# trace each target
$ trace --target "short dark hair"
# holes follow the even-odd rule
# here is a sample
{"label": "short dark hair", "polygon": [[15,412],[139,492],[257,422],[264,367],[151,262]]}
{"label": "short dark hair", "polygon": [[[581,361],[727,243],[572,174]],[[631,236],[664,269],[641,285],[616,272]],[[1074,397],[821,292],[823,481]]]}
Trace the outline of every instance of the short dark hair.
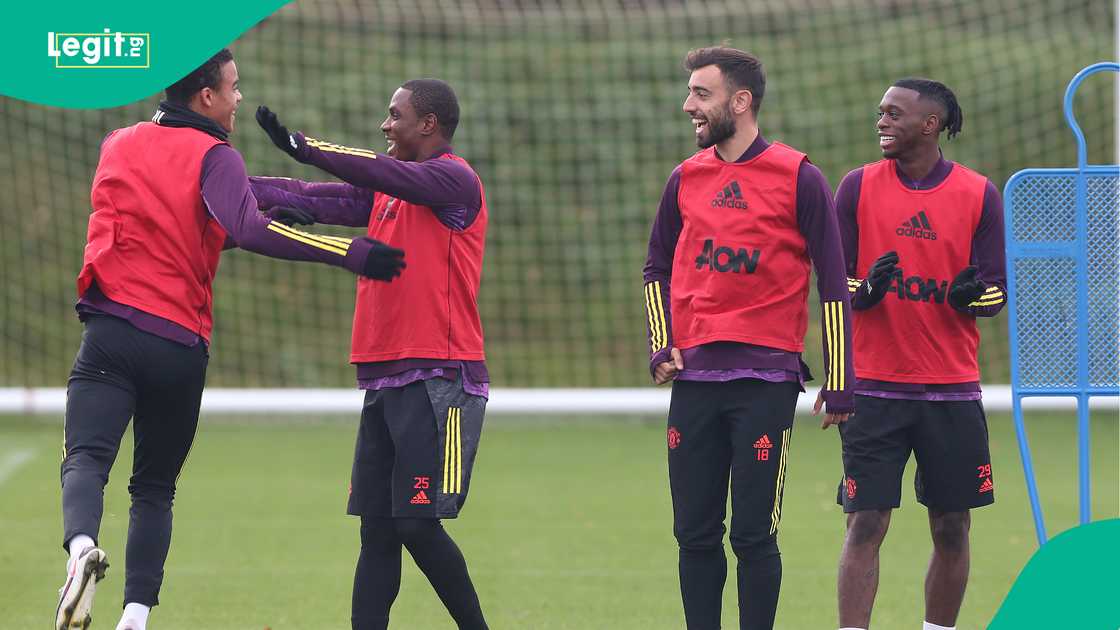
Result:
{"label": "short dark hair", "polygon": [[913,90],[919,93],[920,98],[935,100],[946,112],[939,131],[948,130],[948,138],[951,139],[960,132],[963,124],[963,113],[953,92],[942,83],[930,79],[910,77],[896,81],[892,86]]}
{"label": "short dark hair", "polygon": [[750,53],[726,46],[715,46],[690,50],[684,61],[684,68],[691,72],[710,65],[717,65],[729,86],[737,90],[746,88],[753,94],[751,109],[757,118],[764,95],[766,79],[763,64],[759,59]]}
{"label": "short dark hair", "polygon": [[443,80],[428,78],[409,80],[400,87],[411,91],[410,103],[418,116],[424,116],[428,114],[434,114],[445,139],[450,141],[453,137],[459,121],[460,111],[457,98],[451,87]]}
{"label": "short dark hair", "polygon": [[216,88],[221,80],[221,69],[227,63],[233,60],[233,56],[229,48],[223,48],[193,71],[165,89],[167,101],[181,105],[187,105],[192,97],[204,88]]}

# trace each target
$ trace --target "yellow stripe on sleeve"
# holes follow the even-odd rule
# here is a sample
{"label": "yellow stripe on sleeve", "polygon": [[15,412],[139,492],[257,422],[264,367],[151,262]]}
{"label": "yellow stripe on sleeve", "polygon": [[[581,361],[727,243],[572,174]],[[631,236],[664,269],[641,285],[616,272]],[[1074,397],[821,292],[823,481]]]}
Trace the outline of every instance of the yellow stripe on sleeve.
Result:
{"label": "yellow stripe on sleeve", "polygon": [[319,238],[337,242],[344,245],[349,246],[353,239],[352,238],[330,235],[320,235],[316,235]]}
{"label": "yellow stripe on sleeve", "polygon": [[826,381],[825,389],[829,391],[836,391],[843,390],[845,386],[845,355],[846,351],[844,333],[843,303],[838,301],[828,301],[823,304],[826,346],[828,353],[828,375]]}
{"label": "yellow stripe on sleeve", "polygon": [[840,389],[840,374],[837,373],[837,359],[839,358],[840,332],[837,320],[837,303],[829,302],[829,309],[830,315],[829,320],[832,324],[832,344],[829,349],[829,370],[832,383],[832,389]]}
{"label": "yellow stripe on sleeve", "polygon": [[824,316],[826,347],[829,354],[829,368],[826,383],[826,390],[835,390],[834,378],[835,380],[835,372],[832,368],[834,363],[835,351],[834,327],[832,321],[831,302],[824,302]]}
{"label": "yellow stripe on sleeve", "polygon": [[348,249],[352,239],[344,237],[332,236],[315,234],[298,230],[292,227],[276,221],[271,221],[269,227],[275,226],[277,230],[282,231],[288,235],[303,237],[334,247],[340,247],[344,250]]}
{"label": "yellow stripe on sleeve", "polygon": [[366,149],[354,148],[305,137],[305,140],[308,146],[324,151],[373,159],[377,159],[376,152]]}
{"label": "yellow stripe on sleeve", "polygon": [[970,307],[978,307],[991,306],[1000,304],[1004,302],[1004,300],[1002,296],[994,299],[983,298],[980,300],[969,304]]}
{"label": "yellow stripe on sleeve", "polygon": [[839,385],[837,390],[841,390],[845,389],[845,357],[846,349],[845,344],[843,306],[842,302],[834,302],[836,309],[838,321],[836,335],[838,340],[839,354],[836,363]]}
{"label": "yellow stripe on sleeve", "polygon": [[645,285],[647,314],[651,336],[651,352],[655,353],[667,346],[667,332],[664,314],[661,308],[661,303],[659,282],[655,281]]}
{"label": "yellow stripe on sleeve", "polygon": [[667,346],[667,336],[668,334],[664,308],[661,295],[660,282],[655,280],[654,285],[654,294],[656,306],[656,312],[661,333],[660,348],[663,349]]}
{"label": "yellow stripe on sleeve", "polygon": [[646,307],[647,313],[647,322],[649,327],[650,335],[651,353],[656,353],[659,349],[659,333],[656,325],[656,321],[654,311],[655,306],[652,297],[653,283],[647,283],[644,288],[645,292]]}
{"label": "yellow stripe on sleeve", "polygon": [[286,237],[323,250],[342,256],[346,256],[347,248],[338,243],[319,239],[314,235],[289,228],[274,221],[267,224],[267,229]]}

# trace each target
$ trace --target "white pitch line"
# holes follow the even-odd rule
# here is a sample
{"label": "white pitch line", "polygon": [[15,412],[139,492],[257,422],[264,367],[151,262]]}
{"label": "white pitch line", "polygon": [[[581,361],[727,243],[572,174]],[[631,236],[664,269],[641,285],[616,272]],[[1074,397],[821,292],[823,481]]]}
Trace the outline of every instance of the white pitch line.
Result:
{"label": "white pitch line", "polygon": [[19,468],[34,458],[36,451],[35,449],[20,449],[0,456],[0,486]]}

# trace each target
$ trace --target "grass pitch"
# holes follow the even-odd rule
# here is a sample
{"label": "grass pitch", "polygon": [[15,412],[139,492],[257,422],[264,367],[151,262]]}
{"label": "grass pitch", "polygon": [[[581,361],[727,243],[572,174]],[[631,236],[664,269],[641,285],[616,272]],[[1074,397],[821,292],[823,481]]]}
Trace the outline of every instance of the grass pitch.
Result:
{"label": "grass pitch", "polygon": [[[516,418],[489,418],[463,518],[445,523],[466,556],[491,627],[498,629],[666,629],[683,627],[667,484],[663,418]],[[150,619],[151,629],[292,630],[348,629],[351,578],[358,545],[357,520],[344,515],[356,418],[251,419],[205,417],[180,482],[175,508],[175,529],[161,600]],[[0,416],[0,628],[46,628],[51,621],[63,572],[58,472],[62,434],[60,420]],[[835,577],[844,519],[833,499],[841,472],[837,431],[821,432],[813,418],[798,418],[793,437],[780,536],[785,570],[777,626],[789,630],[836,627]],[[996,505],[973,513],[971,580],[958,627],[964,630],[985,627],[1036,545],[1010,416],[990,415]],[[901,509],[894,516],[882,554],[880,591],[872,624],[878,628],[920,628],[924,571],[930,548],[925,510],[913,501],[911,460]],[[1076,523],[1076,436],[1073,414],[1034,414],[1028,420],[1051,536]],[[92,629],[113,629],[121,606],[131,436],[127,438],[109,483],[101,539],[112,566],[99,588]],[[1118,421],[1113,412],[1093,416],[1093,518],[1118,516]],[[393,613],[393,629],[445,630],[454,627],[435,595],[406,554],[403,585]],[[724,627],[737,627],[733,588],[729,582],[724,599]]]}

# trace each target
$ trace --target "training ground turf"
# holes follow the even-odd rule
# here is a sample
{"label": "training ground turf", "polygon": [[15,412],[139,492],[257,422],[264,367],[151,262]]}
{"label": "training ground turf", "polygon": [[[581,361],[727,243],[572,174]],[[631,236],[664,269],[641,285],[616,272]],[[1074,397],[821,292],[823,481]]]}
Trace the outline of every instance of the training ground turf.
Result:
{"label": "training ground turf", "polygon": [[[656,418],[512,418],[489,418],[463,518],[446,524],[464,551],[492,629],[669,629],[682,627],[666,475],[664,421]],[[178,487],[173,542],[160,606],[151,613],[151,630],[349,629],[350,584],[358,543],[357,520],[344,515],[355,418],[261,420],[250,418],[205,418]],[[60,418],[0,417],[0,628],[48,628],[63,577],[58,472],[62,435]],[[844,519],[834,501],[840,466],[837,431],[822,432],[814,419],[800,417],[793,435],[780,538],[785,571],[776,627],[791,630],[836,628],[835,575]],[[970,584],[958,626],[961,630],[985,627],[1036,545],[1012,424],[1007,414],[990,415],[996,505],[974,512]],[[872,625],[878,628],[921,628],[924,571],[930,548],[925,510],[913,501],[911,460],[901,509],[894,517],[882,554],[880,591]],[[1027,417],[1052,536],[1076,521],[1076,437],[1072,415],[1034,414]],[[130,447],[125,447],[109,482],[101,541],[112,567],[99,587],[92,630],[113,629],[121,606]],[[1093,441],[1094,519],[1118,514],[1118,421],[1112,411],[1095,414]],[[421,573],[406,559],[402,589],[393,613],[393,629],[454,628]],[[733,590],[729,585],[724,596],[724,628],[737,627]]]}

